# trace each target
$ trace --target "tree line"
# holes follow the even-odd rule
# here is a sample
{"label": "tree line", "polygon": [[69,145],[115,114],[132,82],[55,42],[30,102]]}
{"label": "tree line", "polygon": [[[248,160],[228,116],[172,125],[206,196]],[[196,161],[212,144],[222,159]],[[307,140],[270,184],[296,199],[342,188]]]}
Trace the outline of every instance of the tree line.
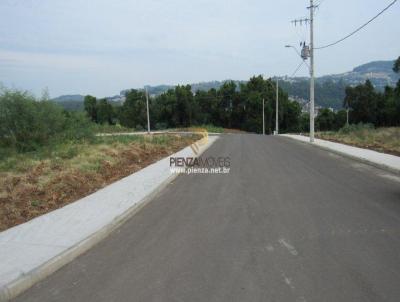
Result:
{"label": "tree line", "polygon": [[[336,112],[326,109],[321,110],[316,120],[316,128],[322,131],[335,130],[339,130],[343,124],[347,122],[347,110],[348,112],[348,120],[349,124],[369,124],[374,127],[395,127],[400,126],[400,79],[395,87],[391,87],[387,86],[383,92],[378,91],[368,79],[365,83],[354,86],[347,86],[345,89],[345,94],[343,102],[343,109]],[[400,73],[400,56],[395,62],[393,68],[393,72]]]}
{"label": "tree line", "polygon": [[[270,79],[265,79],[261,76],[255,76],[245,83],[226,82],[218,89],[213,88],[207,91],[197,91],[193,93],[190,85],[177,86],[149,100],[150,118],[153,129],[177,128],[211,124],[219,127],[240,129],[249,132],[262,133],[262,110],[263,98],[265,102],[265,133],[272,133],[275,125],[275,102],[276,90],[275,83]],[[114,107],[104,99],[97,100],[91,96],[86,96],[84,102],[85,111],[95,123],[119,123],[123,126],[140,130],[145,129],[147,124],[146,109],[146,96],[144,91],[132,89],[126,92],[126,99],[123,105],[119,107]],[[292,132],[301,131],[301,106],[296,102],[289,100],[287,95],[282,89],[278,89],[279,99],[279,113],[280,129],[285,132]]]}
{"label": "tree line", "polygon": [[346,87],[346,96],[344,102],[344,106],[350,110],[350,123],[369,123],[374,125],[377,127],[383,127],[400,126],[400,80],[394,88],[387,86],[383,93],[376,91],[371,82],[368,79],[365,84],[361,84],[354,87]]}
{"label": "tree line", "polygon": [[[265,99],[265,133],[272,133],[275,126],[275,98],[276,92],[275,83],[270,79],[265,79],[261,76],[251,77],[248,82],[238,83],[231,81],[226,82],[218,89],[212,88],[207,91],[199,90],[193,93],[190,85],[177,86],[149,100],[151,128],[157,130],[169,128],[186,127],[209,124],[220,127],[233,128],[256,133],[262,133],[262,100]],[[348,118],[349,123],[368,123],[377,127],[400,126],[400,80],[396,87],[386,87],[384,92],[377,91],[368,79],[364,84],[345,87],[344,92],[342,109],[336,111],[326,108],[320,110],[315,121],[315,127],[317,131],[335,131],[345,126]],[[144,130],[147,124],[146,107],[146,96],[144,91],[132,89],[126,92],[126,100],[122,106],[113,106],[105,99],[98,100],[92,96],[86,96],[84,102],[85,110],[92,121],[101,124],[107,123],[112,124],[119,123],[123,126],[140,130]],[[309,112],[302,112],[300,104],[295,101],[289,100],[288,95],[283,89],[279,88],[279,127],[281,132],[309,132]],[[399,58],[392,69],[399,73]]]}

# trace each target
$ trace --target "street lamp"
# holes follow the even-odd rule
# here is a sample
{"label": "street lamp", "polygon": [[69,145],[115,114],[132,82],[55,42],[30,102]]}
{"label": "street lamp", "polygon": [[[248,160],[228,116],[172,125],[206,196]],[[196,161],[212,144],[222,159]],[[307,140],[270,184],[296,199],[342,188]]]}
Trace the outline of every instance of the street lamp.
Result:
{"label": "street lamp", "polygon": [[293,48],[295,52],[296,52],[299,57],[301,57],[301,55],[299,51],[298,52],[297,48],[291,45],[285,45],[286,48]]}
{"label": "street lamp", "polygon": [[[292,48],[296,53],[303,61],[307,66],[309,68],[310,68],[309,64],[306,62],[306,58],[307,59],[309,55],[306,53],[303,55],[299,52],[297,48],[291,45],[285,45],[286,48]],[[305,49],[304,47],[303,49]]]}

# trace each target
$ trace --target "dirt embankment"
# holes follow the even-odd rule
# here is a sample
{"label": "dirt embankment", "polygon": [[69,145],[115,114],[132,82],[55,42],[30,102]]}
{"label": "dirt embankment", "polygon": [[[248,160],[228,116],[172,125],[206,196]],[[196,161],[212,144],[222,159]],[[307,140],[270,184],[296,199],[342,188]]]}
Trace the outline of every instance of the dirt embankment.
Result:
{"label": "dirt embankment", "polygon": [[61,160],[57,158],[44,159],[37,162],[26,171],[20,172],[11,171],[0,172],[0,231],[22,223],[43,214],[75,201],[101,188],[135,172],[161,159],[182,149],[197,140],[197,136],[185,137],[168,135],[168,139],[143,141],[137,141],[107,144],[90,145],[80,148],[76,155],[69,159]]}

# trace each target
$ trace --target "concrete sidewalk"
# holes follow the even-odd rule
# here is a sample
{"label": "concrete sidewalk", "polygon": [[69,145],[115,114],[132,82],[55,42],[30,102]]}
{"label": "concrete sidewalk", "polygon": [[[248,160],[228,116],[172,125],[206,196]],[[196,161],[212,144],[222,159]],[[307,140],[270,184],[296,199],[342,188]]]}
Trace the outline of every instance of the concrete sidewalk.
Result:
{"label": "concrete sidewalk", "polygon": [[[164,186],[172,180],[176,175],[170,173],[169,156],[88,196],[71,204],[0,233],[0,301],[10,299],[53,272],[87,250],[106,236],[113,230],[131,216]],[[188,147],[171,156],[181,157],[194,156],[192,149]],[[210,137],[209,142],[199,148],[200,153],[207,149],[218,137]]]}
{"label": "concrete sidewalk", "polygon": [[[313,145],[353,158],[373,165],[381,168],[389,170],[396,173],[400,173],[400,157],[388,154],[378,152],[371,150],[360,148],[338,143],[328,141],[319,139],[315,139]],[[298,135],[284,134],[280,136],[282,136],[291,138],[300,141],[304,142],[309,143],[309,137]]]}

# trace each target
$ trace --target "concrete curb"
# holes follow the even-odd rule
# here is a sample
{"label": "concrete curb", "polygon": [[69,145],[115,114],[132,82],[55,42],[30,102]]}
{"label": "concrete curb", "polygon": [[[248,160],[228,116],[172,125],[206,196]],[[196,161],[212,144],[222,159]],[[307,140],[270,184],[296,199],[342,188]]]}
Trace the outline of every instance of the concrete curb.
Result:
{"label": "concrete curb", "polygon": [[[381,163],[374,161],[361,157],[337,150],[333,148],[328,147],[317,144],[304,141],[290,135],[279,135],[282,137],[295,140],[301,143],[314,146],[326,151],[332,152],[332,153],[346,157],[354,160],[386,171],[389,172],[400,175],[400,169],[388,165],[383,163]],[[341,144],[336,142],[335,142],[337,144]],[[372,150],[364,149],[370,151]],[[322,141],[324,140],[318,139]],[[330,141],[325,141],[328,142]],[[357,148],[359,147],[354,147]],[[361,149],[363,148],[358,148]]]}
{"label": "concrete curb", "polygon": [[[31,287],[36,283],[44,279],[58,270],[73,260],[93,247],[104,239],[138,212],[145,206],[172,181],[180,175],[178,174],[172,174],[139,202],[120,215],[114,218],[112,222],[97,231],[85,239],[78,243],[46,262],[45,262],[34,269],[0,288],[0,302],[11,300]],[[209,148],[215,141],[210,142],[200,150],[197,156],[199,156]]]}

